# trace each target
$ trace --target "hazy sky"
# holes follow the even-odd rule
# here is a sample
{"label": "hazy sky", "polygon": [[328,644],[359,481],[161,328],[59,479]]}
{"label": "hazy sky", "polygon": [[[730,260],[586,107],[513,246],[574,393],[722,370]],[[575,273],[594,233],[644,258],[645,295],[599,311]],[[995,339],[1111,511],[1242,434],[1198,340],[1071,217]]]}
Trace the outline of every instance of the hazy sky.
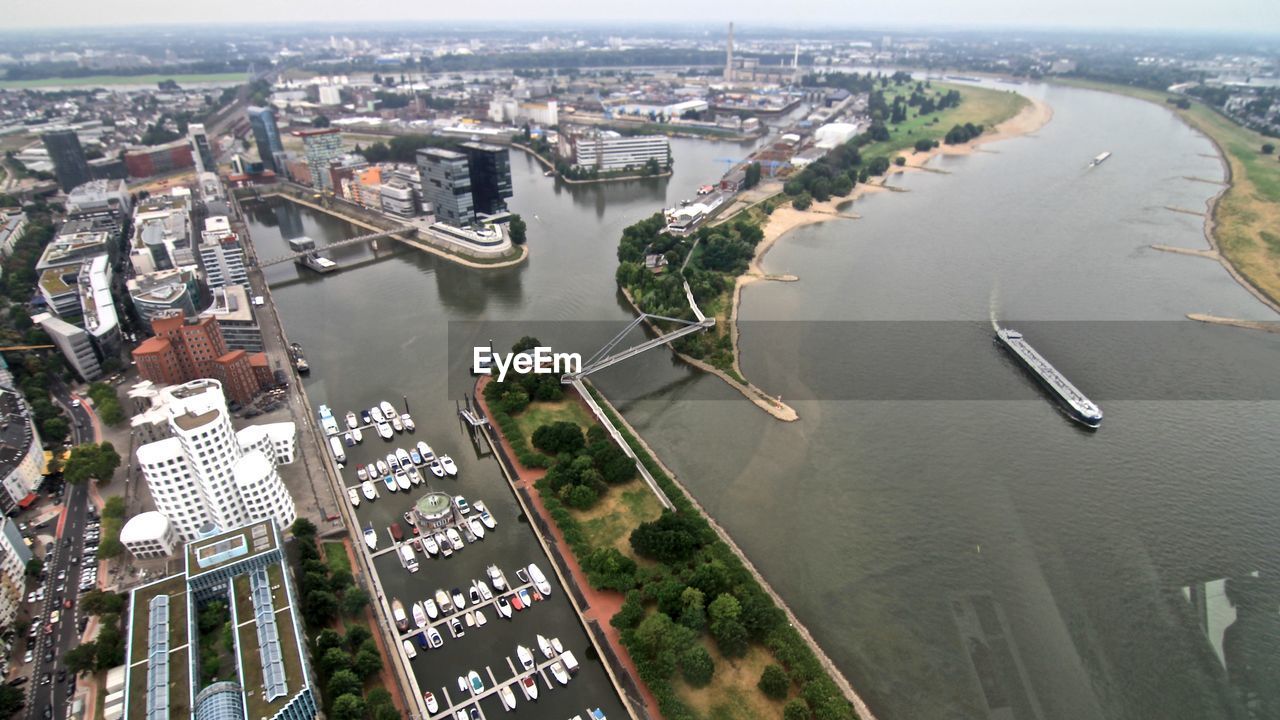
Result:
{"label": "hazy sky", "polygon": [[648,0],[641,4],[595,0],[487,0],[478,4],[434,0],[189,0],[0,0],[0,17],[8,28],[193,23],[243,24],[256,22],[445,21],[498,19],[578,22],[595,21],[691,22],[699,25],[718,24],[732,19],[745,26],[755,25],[884,27],[889,26],[1068,28],[1113,29],[1117,30],[1178,28],[1205,31],[1236,31],[1280,35],[1280,0],[891,0],[851,2],[847,0],[738,0],[705,0],[693,4],[684,0]]}

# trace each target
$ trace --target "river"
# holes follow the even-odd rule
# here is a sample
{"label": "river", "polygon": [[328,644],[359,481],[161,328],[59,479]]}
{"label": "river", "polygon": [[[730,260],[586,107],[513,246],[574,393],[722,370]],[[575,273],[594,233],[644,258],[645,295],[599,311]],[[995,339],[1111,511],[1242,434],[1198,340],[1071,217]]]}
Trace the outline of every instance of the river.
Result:
{"label": "river", "polygon": [[[766,271],[799,275],[797,283],[760,283],[743,291],[743,367],[752,381],[797,407],[801,421],[780,424],[722,384],[654,353],[607,370],[593,378],[753,560],[881,718],[1240,718],[1277,716],[1276,486],[1280,337],[1183,321],[1186,311],[1268,320],[1266,311],[1213,262],[1151,250],[1151,243],[1203,248],[1202,218],[1167,208],[1202,210],[1223,174],[1211,144],[1162,108],[1117,96],[1057,87],[1022,86],[1054,107],[1055,119],[1032,136],[1006,141],[892,180],[900,192],[864,196],[851,207],[863,218],[801,228],[779,242],[765,260]],[[422,437],[454,454],[466,476],[497,477],[492,463],[471,457],[452,413],[477,329],[451,321],[536,322],[534,335],[587,352],[631,318],[613,284],[616,243],[622,228],[717,176],[742,147],[677,139],[673,178],[617,185],[567,187],[543,177],[532,160],[513,154],[514,209],[528,219],[532,256],[524,267],[479,273],[410,252],[329,277],[296,279],[291,265],[272,269],[273,294],[291,339],[302,342],[315,369],[307,392],[338,409],[408,394]],[[990,341],[992,316],[1019,329],[1104,409],[1107,418],[1097,433],[1074,427]],[[289,208],[255,210],[250,227],[262,257],[280,248],[281,229],[332,241],[357,232],[330,218]],[[1097,169],[1086,163],[1104,149],[1114,155]],[[338,261],[355,262],[368,251],[353,248]],[[493,325],[500,346],[511,326]]]}

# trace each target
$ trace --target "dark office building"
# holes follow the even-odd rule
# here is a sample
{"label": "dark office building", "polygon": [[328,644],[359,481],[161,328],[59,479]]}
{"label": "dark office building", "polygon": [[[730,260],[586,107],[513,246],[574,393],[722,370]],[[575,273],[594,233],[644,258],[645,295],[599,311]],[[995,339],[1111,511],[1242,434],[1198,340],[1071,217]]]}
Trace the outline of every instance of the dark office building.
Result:
{"label": "dark office building", "polygon": [[421,176],[423,199],[431,203],[437,220],[458,227],[470,226],[475,220],[475,209],[473,203],[472,185],[467,155],[444,148],[428,148],[418,150],[416,154]]}
{"label": "dark office building", "polygon": [[508,148],[484,143],[473,142],[460,145],[468,158],[474,208],[475,212],[489,215],[505,212],[507,208],[505,200],[513,196],[512,181]]}
{"label": "dark office building", "polygon": [[276,154],[283,152],[283,148],[276,119],[272,108],[249,106],[247,113],[260,158],[264,167],[272,172],[279,173],[276,162]]}
{"label": "dark office building", "polygon": [[74,130],[56,130],[42,134],[41,139],[55,167],[55,173],[58,183],[62,190],[67,192],[93,179],[86,157],[77,135]]}

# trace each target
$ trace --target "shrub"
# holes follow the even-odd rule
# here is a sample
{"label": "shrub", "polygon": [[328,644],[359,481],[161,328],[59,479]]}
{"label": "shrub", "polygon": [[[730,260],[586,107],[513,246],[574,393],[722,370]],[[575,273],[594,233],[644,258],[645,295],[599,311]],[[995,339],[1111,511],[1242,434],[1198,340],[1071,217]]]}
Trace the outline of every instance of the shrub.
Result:
{"label": "shrub", "polygon": [[634,530],[630,537],[631,546],[638,554],[669,564],[688,560],[700,549],[714,539],[714,535],[704,521],[694,515],[665,510],[658,519],[643,523]]}
{"label": "shrub", "polygon": [[714,662],[707,650],[700,644],[694,644],[686,649],[680,656],[679,663],[682,676],[687,683],[694,687],[703,687],[711,681],[715,668]]}
{"label": "shrub", "polygon": [[804,211],[811,207],[813,200],[809,193],[804,192],[794,197],[792,203],[793,207],[798,210]]}
{"label": "shrub", "polygon": [[789,690],[790,680],[785,671],[781,666],[774,664],[769,664],[764,669],[757,686],[767,697],[777,700],[785,698]]}
{"label": "shrub", "polygon": [[807,705],[803,700],[797,698],[788,702],[784,707],[783,716],[783,720],[810,720],[811,714]]}

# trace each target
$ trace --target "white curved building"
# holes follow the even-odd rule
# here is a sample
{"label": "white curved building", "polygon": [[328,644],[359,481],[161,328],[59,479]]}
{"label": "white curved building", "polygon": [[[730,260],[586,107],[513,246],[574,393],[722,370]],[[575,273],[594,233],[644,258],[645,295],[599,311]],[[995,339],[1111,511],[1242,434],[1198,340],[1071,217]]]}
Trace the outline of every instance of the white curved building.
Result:
{"label": "white curved building", "polygon": [[293,501],[276,470],[277,465],[293,462],[295,426],[292,422],[255,426],[237,432],[233,429],[220,381],[204,379],[162,389],[156,401],[165,414],[170,437],[138,447],[136,456],[159,512],[170,520],[183,540],[199,539],[201,527],[210,524],[222,529],[239,527],[261,519],[272,519],[281,527],[289,527],[297,517]]}
{"label": "white curved building", "polygon": [[119,540],[134,557],[140,559],[162,558],[172,555],[178,544],[179,540],[171,522],[162,513],[155,511],[147,511],[139,514],[131,518],[120,531]]}

